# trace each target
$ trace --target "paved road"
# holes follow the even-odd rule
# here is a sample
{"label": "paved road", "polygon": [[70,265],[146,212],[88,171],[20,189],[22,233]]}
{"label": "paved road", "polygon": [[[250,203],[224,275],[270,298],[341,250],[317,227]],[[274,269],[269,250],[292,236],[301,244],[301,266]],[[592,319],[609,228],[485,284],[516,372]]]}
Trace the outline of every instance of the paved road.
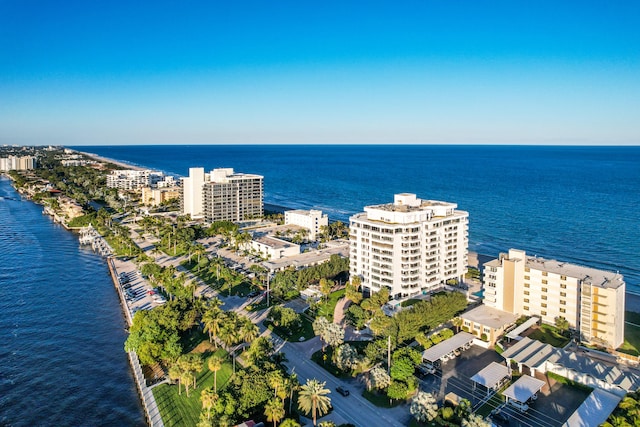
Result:
{"label": "paved road", "polygon": [[[297,374],[301,385],[308,379],[314,378],[326,382],[326,387],[331,390],[330,396],[334,409],[332,413],[321,420],[333,420],[336,424],[351,423],[357,426],[405,426],[409,424],[410,416],[407,405],[389,409],[377,408],[361,395],[365,388],[363,384],[354,379],[343,380],[335,377],[309,359],[309,355],[321,347],[318,337],[303,343],[284,343],[279,350],[285,354],[287,359],[285,363],[289,369]],[[346,398],[335,391],[337,386],[342,386],[350,390],[351,394]]]}
{"label": "paved road", "polygon": [[[289,371],[297,374],[300,383],[304,384],[308,378],[326,382],[326,387],[331,390],[330,396],[334,410],[330,414],[325,416],[320,420],[332,420],[337,424],[350,423],[360,427],[373,427],[380,426],[399,427],[408,425],[411,418],[408,405],[403,405],[390,409],[378,408],[363,397],[362,393],[366,387],[355,379],[338,379],[309,359],[315,351],[320,349],[322,345],[318,337],[301,343],[290,343],[282,339],[263,326],[262,322],[268,314],[268,310],[257,312],[247,312],[244,308],[260,297],[254,299],[237,297],[224,297],[213,290],[197,277],[180,265],[187,257],[172,257],[164,254],[154,257],[152,251],[156,248],[153,244],[137,233],[132,228],[132,240],[159,264],[163,266],[174,265],[179,272],[184,272],[189,280],[195,281],[198,285],[196,295],[204,295],[208,297],[217,296],[224,304],[225,310],[233,310],[248,317],[258,325],[262,336],[269,336],[274,344],[275,350],[285,354]],[[334,391],[340,385],[350,390],[351,394],[347,398]],[[347,330],[347,335],[356,339],[361,338]]]}

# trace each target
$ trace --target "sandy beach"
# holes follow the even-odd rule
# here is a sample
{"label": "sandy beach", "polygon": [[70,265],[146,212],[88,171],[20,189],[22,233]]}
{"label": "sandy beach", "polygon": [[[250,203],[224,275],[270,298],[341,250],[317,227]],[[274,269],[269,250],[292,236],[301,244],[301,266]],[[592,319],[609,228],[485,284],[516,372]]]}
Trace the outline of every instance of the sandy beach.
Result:
{"label": "sandy beach", "polygon": [[88,157],[101,162],[110,163],[117,165],[126,169],[137,170],[144,170],[148,168],[145,168],[129,164],[115,159],[99,156],[95,154],[86,152],[78,151],[73,150],[77,153],[82,154]]}

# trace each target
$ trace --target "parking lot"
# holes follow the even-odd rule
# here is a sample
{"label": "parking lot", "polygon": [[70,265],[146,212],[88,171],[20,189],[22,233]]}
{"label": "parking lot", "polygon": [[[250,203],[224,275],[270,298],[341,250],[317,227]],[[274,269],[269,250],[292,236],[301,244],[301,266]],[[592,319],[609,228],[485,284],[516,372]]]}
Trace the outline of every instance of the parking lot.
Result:
{"label": "parking lot", "polygon": [[125,301],[127,309],[127,317],[131,320],[136,312],[140,310],[147,310],[165,303],[166,301],[156,292],[153,289],[142,276],[137,269],[135,263],[131,261],[125,261],[119,258],[113,258],[113,265],[119,284],[117,285],[118,289]]}
{"label": "parking lot", "polygon": [[493,361],[501,363],[504,359],[494,351],[490,350],[474,345],[468,350],[463,351],[458,357],[443,363],[441,362],[435,374],[429,374],[423,377],[421,383],[421,390],[434,394],[438,400],[443,400],[447,393],[454,393],[461,398],[466,398],[474,405],[480,402],[485,393],[479,393],[479,390],[474,391],[472,382],[470,378]]}
{"label": "parking lot", "polygon": [[[447,393],[454,393],[461,398],[467,398],[475,409],[484,404],[485,391],[478,388],[474,390],[473,383],[470,378],[492,362],[504,363],[504,359],[494,351],[475,346],[463,352],[456,358],[440,364],[435,374],[426,374],[421,377],[421,390],[434,394],[439,401],[443,401]],[[547,382],[535,401],[529,402],[530,409],[526,412],[522,413],[510,405],[504,405],[500,412],[502,416],[492,418],[495,424],[501,426],[542,427],[561,426],[582,403],[587,396],[589,392],[555,382],[542,375],[535,376]]]}

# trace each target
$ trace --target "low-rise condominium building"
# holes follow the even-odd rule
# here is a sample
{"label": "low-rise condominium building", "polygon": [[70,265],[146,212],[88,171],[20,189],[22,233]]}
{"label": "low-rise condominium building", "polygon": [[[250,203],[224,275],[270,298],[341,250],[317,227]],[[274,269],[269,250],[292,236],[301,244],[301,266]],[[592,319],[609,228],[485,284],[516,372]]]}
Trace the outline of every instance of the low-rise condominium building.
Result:
{"label": "low-rise condominium building", "polygon": [[519,315],[538,316],[547,324],[554,324],[557,317],[564,317],[572,328],[580,332],[581,340],[611,348],[618,348],[624,340],[625,283],[621,274],[558,261],[529,256],[522,250],[511,249],[508,254],[501,254],[499,258],[484,264],[484,304],[505,311]]}
{"label": "low-rise condominium building", "polygon": [[106,185],[110,188],[116,188],[122,190],[133,190],[140,189],[144,187],[151,187],[155,186],[157,182],[163,180],[164,176],[162,172],[150,170],[112,170],[111,173],[106,176]]}
{"label": "low-rise condominium building", "polygon": [[439,201],[418,199],[415,194],[403,193],[394,195],[394,203],[369,206],[365,207],[363,212],[350,217],[350,274],[361,278],[363,290],[369,293],[377,292],[383,287],[389,288],[391,297],[396,299],[429,291],[443,285],[449,280],[460,281],[467,270],[468,244],[468,212],[457,210],[457,204]]}
{"label": "low-rise condominium building", "polygon": [[321,231],[322,227],[327,227],[329,223],[327,214],[323,215],[321,210],[290,210],[285,212],[285,225],[297,225],[306,229],[309,230],[308,238],[314,242]]}

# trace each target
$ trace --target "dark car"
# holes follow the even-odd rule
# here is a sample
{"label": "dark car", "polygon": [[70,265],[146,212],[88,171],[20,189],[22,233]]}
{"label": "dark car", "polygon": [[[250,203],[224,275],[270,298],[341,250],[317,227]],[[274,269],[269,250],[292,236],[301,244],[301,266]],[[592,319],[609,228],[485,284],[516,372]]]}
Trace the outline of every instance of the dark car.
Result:
{"label": "dark car", "polygon": [[493,413],[492,413],[490,417],[496,422],[501,425],[509,425],[509,419],[508,415],[500,411],[497,412]]}
{"label": "dark car", "polygon": [[248,294],[248,297],[252,298],[258,296],[260,293],[260,291],[256,290],[252,291]]}
{"label": "dark car", "polygon": [[338,386],[335,390],[343,396],[349,396],[350,393],[349,390],[348,390],[341,386]]}

